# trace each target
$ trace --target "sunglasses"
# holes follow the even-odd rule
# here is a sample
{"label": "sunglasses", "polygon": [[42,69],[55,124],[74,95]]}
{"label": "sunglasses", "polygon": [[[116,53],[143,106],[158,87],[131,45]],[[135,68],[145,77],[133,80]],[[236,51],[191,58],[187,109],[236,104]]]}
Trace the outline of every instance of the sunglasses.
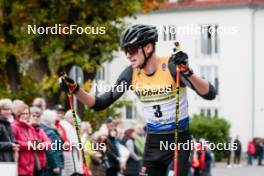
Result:
{"label": "sunglasses", "polygon": [[127,47],[129,48],[125,48],[125,54],[127,55],[128,54],[132,56],[133,55],[137,54],[139,50],[139,47]]}

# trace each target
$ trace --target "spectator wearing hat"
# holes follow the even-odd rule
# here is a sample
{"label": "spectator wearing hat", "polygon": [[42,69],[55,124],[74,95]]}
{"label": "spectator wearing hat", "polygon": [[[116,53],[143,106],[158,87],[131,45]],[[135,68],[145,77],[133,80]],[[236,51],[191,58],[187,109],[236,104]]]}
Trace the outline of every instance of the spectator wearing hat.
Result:
{"label": "spectator wearing hat", "polygon": [[56,112],[56,120],[55,125],[58,130],[63,141],[65,144],[68,141],[67,136],[66,130],[60,123],[60,122],[63,118],[65,114],[65,110],[66,111],[64,107],[61,105],[59,104],[55,106],[54,109]]}
{"label": "spectator wearing hat", "polygon": [[12,103],[12,101],[8,99],[1,99],[0,102],[0,162],[13,162],[14,160],[14,154],[18,152],[19,148],[19,145],[17,144],[13,135],[12,129],[9,121],[8,120],[11,115]]}

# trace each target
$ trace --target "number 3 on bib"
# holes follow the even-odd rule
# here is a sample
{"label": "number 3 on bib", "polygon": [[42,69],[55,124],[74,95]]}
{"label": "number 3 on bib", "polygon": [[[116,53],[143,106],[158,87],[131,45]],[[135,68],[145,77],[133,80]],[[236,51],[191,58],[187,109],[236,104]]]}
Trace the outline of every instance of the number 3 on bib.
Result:
{"label": "number 3 on bib", "polygon": [[155,117],[159,118],[162,117],[162,113],[161,110],[160,105],[155,105],[154,104],[153,109],[157,110],[154,112]]}

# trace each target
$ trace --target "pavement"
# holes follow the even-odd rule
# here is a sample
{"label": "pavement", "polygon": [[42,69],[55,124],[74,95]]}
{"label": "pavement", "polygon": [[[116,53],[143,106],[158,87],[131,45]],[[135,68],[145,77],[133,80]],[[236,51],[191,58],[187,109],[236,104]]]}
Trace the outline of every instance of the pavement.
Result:
{"label": "pavement", "polygon": [[253,166],[247,166],[245,162],[243,162],[240,167],[234,167],[234,166],[231,168],[227,168],[225,163],[216,163],[216,165],[213,169],[212,167],[212,176],[264,176],[264,166],[257,166],[257,164],[258,163],[254,162]]}

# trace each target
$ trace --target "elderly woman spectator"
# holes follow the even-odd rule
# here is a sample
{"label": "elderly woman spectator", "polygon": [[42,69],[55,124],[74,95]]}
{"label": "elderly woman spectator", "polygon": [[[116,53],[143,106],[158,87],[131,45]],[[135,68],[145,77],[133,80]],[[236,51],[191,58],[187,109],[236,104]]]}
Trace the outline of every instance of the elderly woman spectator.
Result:
{"label": "elderly woman spectator", "polygon": [[62,149],[63,144],[62,140],[56,128],[55,129],[56,116],[56,112],[49,110],[44,110],[41,116],[41,121],[42,123],[40,124],[41,128],[43,128],[46,134],[50,139],[52,143],[51,149],[47,150],[46,149],[46,154],[47,160],[46,167],[44,175],[47,176],[61,176],[62,170],[64,167],[63,148]]}
{"label": "elderly woman spectator", "polygon": [[8,99],[1,99],[0,102],[0,162],[13,162],[14,160],[14,154],[18,152],[19,146],[20,145],[17,145],[15,141],[10,123],[8,120],[10,118],[11,114],[12,105],[12,101]]}
{"label": "elderly woman spectator", "polygon": [[32,106],[37,107],[41,109],[41,111],[44,111],[46,108],[46,102],[44,98],[38,97],[34,99],[32,105]]}
{"label": "elderly woman spectator", "polygon": [[78,138],[76,130],[74,126],[74,121],[71,110],[67,111],[63,119],[60,120],[60,124],[66,131],[67,139],[71,146],[70,149],[63,152],[64,157],[65,169],[63,170],[63,174],[64,176],[77,175],[81,175],[83,172],[82,164],[83,164],[81,149],[82,149],[78,140]]}
{"label": "elderly woman spectator", "polygon": [[45,173],[44,172],[46,165],[46,149],[49,149],[51,146],[51,142],[49,138],[47,136],[42,128],[40,128],[40,121],[41,109],[37,107],[31,107],[30,110],[30,123],[34,129],[36,134],[37,145],[36,147],[38,150],[33,153],[37,155],[37,157],[35,157],[36,164],[35,167],[34,176],[41,176]]}
{"label": "elderly woman spectator", "polygon": [[33,175],[34,171],[35,161],[34,152],[32,146],[32,145],[36,139],[35,132],[33,128],[29,123],[30,116],[29,111],[29,107],[25,104],[20,103],[22,104],[17,104],[13,109],[15,116],[15,120],[12,124],[12,128],[14,136],[19,145],[18,169],[18,174],[21,175]]}

